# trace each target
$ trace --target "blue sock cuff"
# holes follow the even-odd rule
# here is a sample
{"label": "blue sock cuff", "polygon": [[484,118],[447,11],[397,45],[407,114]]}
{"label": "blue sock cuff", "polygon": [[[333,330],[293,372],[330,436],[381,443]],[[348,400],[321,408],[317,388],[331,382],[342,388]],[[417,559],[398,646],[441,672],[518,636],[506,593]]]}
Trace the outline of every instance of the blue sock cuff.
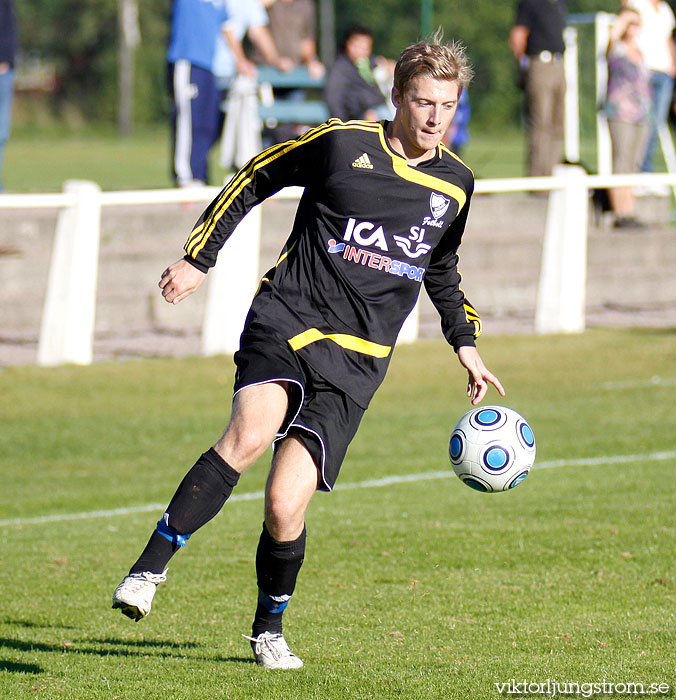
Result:
{"label": "blue sock cuff", "polygon": [[258,602],[270,613],[281,613],[286,609],[291,595],[269,596],[259,588]]}
{"label": "blue sock cuff", "polygon": [[157,524],[156,531],[161,535],[174,544],[182,547],[186,545],[188,540],[191,536],[191,534],[181,534],[168,524],[168,515],[166,512],[161,520],[159,520]]}

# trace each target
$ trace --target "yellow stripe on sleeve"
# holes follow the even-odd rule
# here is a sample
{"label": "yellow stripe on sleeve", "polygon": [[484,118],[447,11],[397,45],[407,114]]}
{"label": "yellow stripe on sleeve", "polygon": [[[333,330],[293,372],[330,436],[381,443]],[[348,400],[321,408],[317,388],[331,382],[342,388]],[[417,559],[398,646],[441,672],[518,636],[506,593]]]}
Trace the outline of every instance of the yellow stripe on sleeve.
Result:
{"label": "yellow stripe on sleeve", "polygon": [[268,148],[255,157],[243,168],[236,174],[219,196],[209,217],[201,224],[193,229],[185,246],[186,253],[195,259],[213,232],[219,220],[223,214],[245,187],[250,184],[257,170],[263,167],[296,148],[334,129],[354,129],[377,132],[380,128],[379,123],[361,122],[352,122],[344,124],[335,118],[328,122],[308,131],[296,140],[284,142]]}
{"label": "yellow stripe on sleeve", "polygon": [[286,251],[282,253],[276,263],[275,267],[277,267],[282,263],[295,247],[298,241],[296,240]]}
{"label": "yellow stripe on sleeve", "polygon": [[474,336],[477,337],[482,334],[482,322],[476,310],[472,306],[468,304],[464,304],[465,316],[467,323],[473,323],[475,329]]}
{"label": "yellow stripe on sleeve", "polygon": [[233,200],[250,181],[256,170],[284,153],[288,152],[290,146],[296,142],[289,141],[274,145],[263,151],[249,161],[250,162],[237,172],[219,195],[210,216],[192,230],[185,248],[187,253],[193,257],[196,256],[195,248],[199,245],[200,250],[215,227],[218,220]]}

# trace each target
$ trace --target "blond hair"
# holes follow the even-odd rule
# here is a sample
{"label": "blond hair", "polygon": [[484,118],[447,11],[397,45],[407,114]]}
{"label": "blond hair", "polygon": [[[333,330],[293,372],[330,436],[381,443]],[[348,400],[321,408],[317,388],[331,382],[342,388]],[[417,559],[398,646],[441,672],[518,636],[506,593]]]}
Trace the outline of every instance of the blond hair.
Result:
{"label": "blond hair", "polygon": [[465,46],[455,40],[443,44],[443,29],[440,28],[428,39],[409,46],[402,52],[397,62],[394,73],[394,86],[400,95],[404,95],[412,80],[420,76],[433,78],[439,80],[457,81],[461,91],[468,86],[473,76],[473,71],[468,62]]}

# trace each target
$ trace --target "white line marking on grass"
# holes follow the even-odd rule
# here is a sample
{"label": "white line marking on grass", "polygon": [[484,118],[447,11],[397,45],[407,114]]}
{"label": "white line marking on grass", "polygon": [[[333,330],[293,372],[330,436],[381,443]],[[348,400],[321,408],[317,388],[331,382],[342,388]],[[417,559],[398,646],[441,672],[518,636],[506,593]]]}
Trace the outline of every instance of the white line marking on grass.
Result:
{"label": "white line marking on grass", "polygon": [[663,378],[657,375],[645,380],[612,382],[607,382],[603,384],[603,389],[608,390],[615,390],[654,387],[661,387],[676,386],[676,378]]}
{"label": "white line marking on grass", "polygon": [[676,458],[676,451],[669,451],[667,452],[659,452],[640,455],[622,455],[611,457],[584,458],[568,460],[556,460],[539,464],[534,464],[535,468],[546,468],[566,466],[593,466],[606,464],[623,463],[641,461],[655,461],[666,460]]}
{"label": "white line marking on grass", "polygon": [[[120,515],[125,515],[155,511],[161,513],[166,504],[148,504],[140,506],[66,514],[57,514],[37,517],[0,520],[0,527],[51,523]],[[644,454],[609,456],[603,457],[557,460],[535,464],[534,468],[540,469],[570,466],[593,466],[645,461],[658,461],[676,459],[676,451],[667,451]],[[414,474],[393,476],[359,482],[337,485],[335,491],[354,489],[381,487],[403,483],[446,478],[454,476],[454,471],[437,471]],[[261,491],[233,495],[228,501],[233,502],[238,501],[261,500],[265,494]]]}

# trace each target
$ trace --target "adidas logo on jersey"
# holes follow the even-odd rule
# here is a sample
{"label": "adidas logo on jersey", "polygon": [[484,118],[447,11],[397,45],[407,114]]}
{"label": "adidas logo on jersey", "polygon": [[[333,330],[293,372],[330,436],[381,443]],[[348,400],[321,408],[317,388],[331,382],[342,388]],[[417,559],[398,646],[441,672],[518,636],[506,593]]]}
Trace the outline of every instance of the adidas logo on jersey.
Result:
{"label": "adidas logo on jersey", "polygon": [[359,157],[352,163],[352,167],[357,168],[369,169],[373,169],[373,165],[371,163],[367,153],[364,153]]}

